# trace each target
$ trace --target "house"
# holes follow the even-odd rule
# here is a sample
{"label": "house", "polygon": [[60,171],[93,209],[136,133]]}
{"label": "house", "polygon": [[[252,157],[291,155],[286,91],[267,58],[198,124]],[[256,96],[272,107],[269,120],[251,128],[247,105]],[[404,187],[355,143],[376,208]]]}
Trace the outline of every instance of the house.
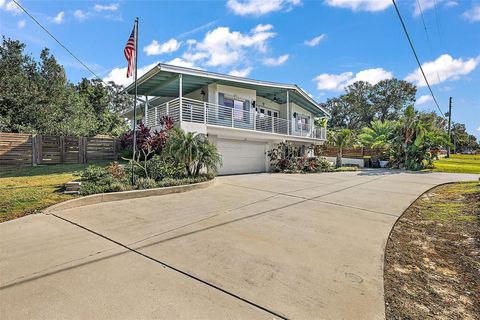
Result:
{"label": "house", "polygon": [[[298,86],[250,79],[200,70],[164,64],[159,64],[138,79],[138,96],[144,96],[144,101],[139,108],[139,114],[144,114],[143,121],[151,129],[159,128],[159,120],[164,115],[169,115],[174,121],[175,125],[187,131],[191,131],[208,135],[209,140],[216,145],[223,159],[223,164],[218,174],[228,174],[262,172],[269,171],[268,149],[283,141],[288,141],[300,146],[305,146],[304,150],[309,150],[309,146],[325,143],[327,128],[315,126],[314,119],[328,116],[328,112],[320,106]],[[126,90],[130,93],[135,92],[133,83]],[[130,110],[126,115],[133,118]]]}

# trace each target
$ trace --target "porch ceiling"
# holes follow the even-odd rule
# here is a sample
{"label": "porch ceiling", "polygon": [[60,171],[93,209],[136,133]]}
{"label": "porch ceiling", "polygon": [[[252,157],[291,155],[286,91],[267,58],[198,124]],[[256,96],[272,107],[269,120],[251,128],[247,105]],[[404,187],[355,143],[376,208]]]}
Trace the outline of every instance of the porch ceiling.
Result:
{"label": "porch ceiling", "polygon": [[[258,96],[274,101],[275,97],[277,102],[281,104],[286,103],[286,92],[289,91],[289,95],[290,101],[299,105],[317,116],[323,116],[328,115],[327,111],[320,108],[317,103],[298,87],[294,85],[281,84],[254,80],[208,72],[204,71],[167,65],[163,64],[159,64],[143,76],[138,81],[138,95],[144,95],[162,97],[178,97],[179,85],[178,76],[182,73],[183,81],[183,95],[199,89],[213,83],[238,87],[248,89],[252,89],[256,90]],[[125,90],[132,95],[135,86],[131,85]]]}

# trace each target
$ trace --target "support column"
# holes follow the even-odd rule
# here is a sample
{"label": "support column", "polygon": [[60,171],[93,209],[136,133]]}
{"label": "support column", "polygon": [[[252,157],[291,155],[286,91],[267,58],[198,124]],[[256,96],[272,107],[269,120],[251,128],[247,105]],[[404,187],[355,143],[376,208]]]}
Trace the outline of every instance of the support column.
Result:
{"label": "support column", "polygon": [[286,95],[287,113],[287,135],[290,135],[290,127],[291,127],[290,123],[291,119],[290,114],[290,103],[289,94],[289,90],[287,90]]}
{"label": "support column", "polygon": [[[148,124],[148,95],[146,95],[145,98],[145,103],[144,114],[145,124],[148,128],[149,127]],[[155,123],[154,124],[155,126]]]}
{"label": "support column", "polygon": [[183,79],[182,74],[179,74],[179,115],[180,119],[179,120],[180,126],[181,128],[182,118],[183,100]]}

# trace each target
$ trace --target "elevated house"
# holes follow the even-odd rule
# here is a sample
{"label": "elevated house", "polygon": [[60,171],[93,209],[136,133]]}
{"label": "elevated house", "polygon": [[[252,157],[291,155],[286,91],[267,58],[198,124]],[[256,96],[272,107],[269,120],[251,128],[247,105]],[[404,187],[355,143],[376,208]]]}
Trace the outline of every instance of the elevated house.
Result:
{"label": "elevated house", "polygon": [[[173,118],[175,125],[185,130],[205,134],[217,147],[223,159],[223,165],[218,174],[228,174],[262,172],[270,170],[267,151],[279,142],[288,141],[300,146],[305,146],[304,150],[309,150],[308,146],[322,144],[326,138],[326,128],[314,126],[314,118],[327,117],[328,113],[297,85],[285,84],[256,80],[164,64],[159,64],[138,79],[138,94],[144,97],[145,102],[140,105],[139,112],[147,126],[154,129],[160,126],[159,120],[165,114]],[[130,93],[135,92],[133,83],[126,89]],[[132,110],[125,115],[132,118]]]}

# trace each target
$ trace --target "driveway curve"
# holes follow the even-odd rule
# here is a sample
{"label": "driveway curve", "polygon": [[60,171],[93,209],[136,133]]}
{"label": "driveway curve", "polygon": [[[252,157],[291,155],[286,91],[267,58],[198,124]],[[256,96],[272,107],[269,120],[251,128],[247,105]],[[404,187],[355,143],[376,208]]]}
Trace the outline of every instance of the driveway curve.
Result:
{"label": "driveway curve", "polygon": [[384,319],[383,280],[383,256],[388,235],[396,220],[419,195],[438,184],[466,180],[478,180],[478,175],[431,173],[373,171],[315,174],[261,174],[219,177],[215,186],[185,193],[98,204],[60,211],[52,215],[34,215],[0,224],[0,313],[3,319],[44,318],[93,318],[130,319],[134,318],[233,319]]}

